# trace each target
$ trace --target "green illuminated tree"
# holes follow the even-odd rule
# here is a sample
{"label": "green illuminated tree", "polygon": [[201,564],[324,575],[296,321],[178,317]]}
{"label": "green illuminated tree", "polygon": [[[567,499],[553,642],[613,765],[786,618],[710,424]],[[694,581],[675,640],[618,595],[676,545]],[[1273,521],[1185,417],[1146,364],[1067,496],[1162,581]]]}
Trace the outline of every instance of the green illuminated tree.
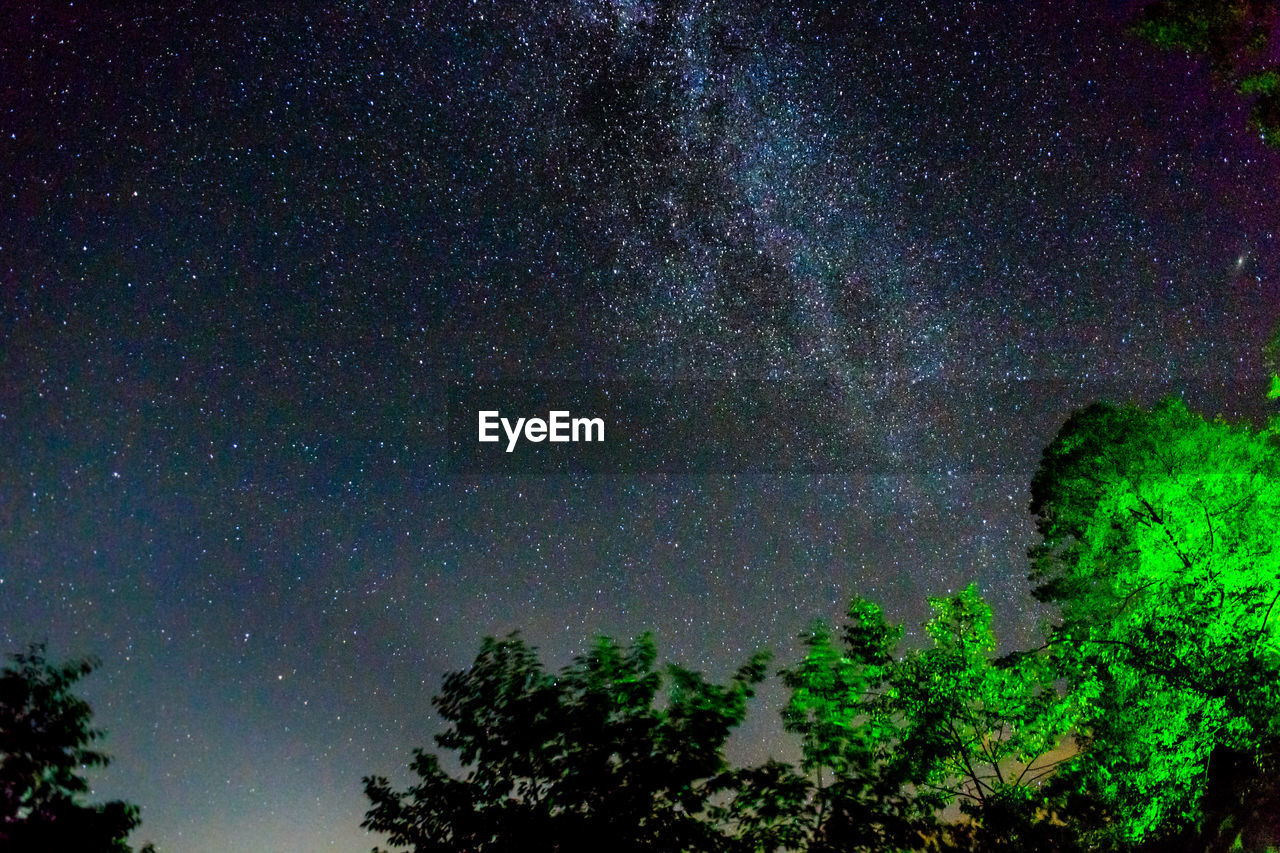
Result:
{"label": "green illuminated tree", "polygon": [[[1268,343],[1264,349],[1264,364],[1270,376],[1270,383],[1267,395],[1268,399],[1280,399],[1280,326],[1273,333]],[[1280,418],[1274,417],[1269,427],[1273,433],[1280,432]]]}
{"label": "green illuminated tree", "polygon": [[1270,830],[1250,813],[1278,811],[1273,786],[1264,781],[1274,769],[1280,725],[1280,553],[1276,548],[1280,519],[1280,460],[1269,433],[1198,417],[1174,399],[1151,410],[1097,404],[1073,416],[1046,450],[1032,486],[1032,508],[1043,543],[1032,552],[1036,596],[1059,607],[1061,619],[1050,642],[1080,711],[1077,739],[1081,749],[1056,782],[1064,790],[1088,793],[1109,815],[1095,827],[1093,842],[1126,845],[1151,843],[1168,850],[1177,838],[1193,845],[1261,842]]}
{"label": "green illuminated tree", "polygon": [[72,692],[76,684],[96,667],[92,661],[80,660],[54,666],[46,660],[44,647],[37,644],[24,653],[10,655],[10,662],[0,673],[0,853],[33,853],[37,851],[77,851],[81,853],[129,853],[128,834],[139,825],[138,807],[119,801],[91,805],[82,801],[90,786],[82,774],[86,768],[107,766],[109,758],[92,747],[104,734],[91,726],[91,707]]}
{"label": "green illuminated tree", "polygon": [[1043,849],[1050,833],[1049,806],[1036,785],[1056,767],[1055,755],[1072,722],[1071,702],[1062,698],[1052,686],[1052,676],[1044,655],[1016,654],[997,659],[991,611],[972,584],[954,596],[929,599],[935,615],[925,626],[931,645],[906,656],[893,676],[890,700],[897,717],[902,720],[900,754],[911,766],[910,776],[921,789],[941,794],[944,804],[955,801],[970,821],[965,828],[977,850],[1022,850],[1033,840]]}
{"label": "green illuminated tree", "polygon": [[[712,799],[733,781],[723,757],[724,741],[745,715],[746,703],[764,674],[765,655],[756,655],[723,686],[710,683],[694,672],[672,665],[664,674],[654,669],[656,654],[651,637],[643,636],[627,649],[604,637],[570,666],[553,676],[545,671],[533,650],[514,634],[502,640],[487,639],[471,668],[449,675],[433,704],[450,727],[436,738],[437,746],[455,751],[465,774],[460,778],[446,773],[435,755],[417,750],[412,766],[420,781],[404,791],[395,791],[383,777],[367,777],[364,790],[372,803],[363,826],[388,835],[391,844],[414,851],[567,851],[720,850],[728,841],[715,820]],[[661,690],[668,696],[664,706],[654,704]]]}
{"label": "green illuminated tree", "polygon": [[[1071,723],[1071,705],[1053,688],[1048,659],[1039,653],[996,657],[990,609],[972,585],[954,596],[930,599],[935,615],[926,625],[927,647],[902,654],[895,652],[902,630],[886,624],[878,606],[859,598],[852,601],[839,649],[825,629],[816,626],[805,638],[805,660],[782,674],[793,693],[783,716],[787,729],[802,737],[802,768],[812,776],[814,792],[807,806],[811,850],[913,850],[928,846],[937,849],[1020,850],[1033,838],[1039,851],[1066,847],[1056,814],[1037,784],[1055,768],[1057,751]],[[942,824],[938,813],[957,803],[966,820]]]}
{"label": "green illuminated tree", "polygon": [[915,849],[930,824],[931,808],[907,795],[901,764],[893,759],[898,740],[898,724],[885,702],[895,661],[893,654],[902,629],[886,624],[880,607],[860,598],[850,603],[840,648],[825,627],[817,624],[802,638],[807,653],[801,662],[781,673],[792,694],[783,712],[785,730],[801,736],[802,767],[812,789],[797,820],[803,828],[807,851],[855,851]]}

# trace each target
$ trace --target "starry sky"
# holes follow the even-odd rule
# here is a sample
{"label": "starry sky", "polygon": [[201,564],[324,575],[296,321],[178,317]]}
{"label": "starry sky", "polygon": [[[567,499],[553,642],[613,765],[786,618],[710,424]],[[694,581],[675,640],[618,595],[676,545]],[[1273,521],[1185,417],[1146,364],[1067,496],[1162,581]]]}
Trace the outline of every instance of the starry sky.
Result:
{"label": "starry sky", "polygon": [[[713,0],[346,3],[6,3],[0,13],[0,639],[8,652],[45,638],[54,657],[97,654],[103,667],[83,685],[116,762],[95,777],[95,793],[142,805],[141,839],[173,852],[367,850],[360,777],[378,772],[402,783],[410,751],[438,729],[428,701],[445,672],[467,665],[483,636],[520,628],[554,667],[567,663],[592,635],[655,632],[662,655],[722,678],[760,646],[787,660],[809,620],[836,617],[856,591],[915,626],[928,596],[976,581],[995,607],[1003,643],[1027,642],[1042,617],[1027,594],[1028,483],[1041,450],[1071,410],[1100,398],[1149,402],[1176,392],[1201,412],[1256,418],[1264,415],[1262,346],[1280,316],[1280,157],[1246,129],[1246,108],[1196,61],[1141,45],[1126,33],[1134,2],[717,2]],[[531,379],[608,384],[684,380],[833,389],[804,435],[839,435],[847,469],[513,474],[451,469],[445,407],[450,384]],[[731,752],[741,762],[794,753],[777,724],[777,683],[764,688]]]}

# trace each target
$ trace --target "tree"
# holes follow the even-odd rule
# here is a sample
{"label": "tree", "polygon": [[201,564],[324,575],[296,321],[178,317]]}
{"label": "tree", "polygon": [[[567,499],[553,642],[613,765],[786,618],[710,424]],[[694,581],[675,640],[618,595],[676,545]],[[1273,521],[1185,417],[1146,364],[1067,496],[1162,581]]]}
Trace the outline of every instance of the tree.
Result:
{"label": "tree", "polygon": [[[807,850],[915,850],[925,846],[948,849],[1019,850],[1032,837],[1043,851],[1059,834],[1036,784],[1055,768],[1053,756],[1071,724],[1070,704],[1052,687],[1052,673],[1043,654],[1023,654],[996,658],[990,610],[972,585],[954,596],[930,599],[935,614],[925,627],[930,646],[903,654],[896,652],[902,629],[886,624],[880,607],[859,598],[851,603],[839,650],[824,627],[816,625],[804,639],[807,651],[804,661],[782,674],[793,693],[784,713],[786,728],[802,737],[802,768],[813,776],[813,793],[807,808],[812,829]],[[939,824],[938,814],[956,802],[967,820],[957,824]]]}
{"label": "tree", "polygon": [[[1268,399],[1280,399],[1280,326],[1276,327],[1262,353],[1264,364],[1270,376],[1270,383],[1267,395]],[[1268,428],[1273,434],[1280,433],[1280,417],[1273,416]]]}
{"label": "tree", "polygon": [[118,801],[94,805],[81,802],[89,787],[82,773],[85,768],[106,766],[110,759],[92,745],[103,737],[103,731],[91,727],[91,707],[72,692],[75,685],[95,668],[95,662],[85,659],[54,666],[46,660],[44,645],[32,645],[27,652],[10,655],[10,662],[0,673],[0,853],[32,853],[36,851],[73,850],[82,853],[129,853],[128,834],[139,825],[138,807]]}
{"label": "tree", "polygon": [[712,805],[712,818],[723,830],[726,840],[723,850],[735,853],[773,853],[777,851],[811,849],[813,830],[808,817],[812,811],[812,787],[810,782],[788,763],[771,759],[757,767],[732,770],[722,778],[722,788],[731,794],[722,804]]}
{"label": "tree", "polygon": [[782,714],[786,730],[801,736],[801,769],[808,775],[811,792],[797,819],[807,828],[805,849],[813,851],[914,850],[932,824],[932,804],[919,802],[908,794],[902,764],[893,758],[900,741],[899,721],[885,702],[895,665],[894,652],[902,628],[886,624],[879,606],[857,597],[849,605],[840,649],[825,626],[815,624],[802,639],[807,651],[803,661],[781,673],[792,694]]}
{"label": "tree", "polygon": [[1094,797],[1109,814],[1096,828],[1094,843],[1130,846],[1147,843],[1171,850],[1176,838],[1204,849],[1206,838],[1228,846],[1246,838],[1280,840],[1259,814],[1275,814],[1280,803],[1269,779],[1280,752],[1280,557],[1275,534],[1280,528],[1280,458],[1271,433],[1193,415],[1176,399],[1149,410],[1098,404],[1072,416],[1046,450],[1032,485],[1032,509],[1042,541],[1032,553],[1036,597],[1057,606],[1061,617],[1050,642],[1081,711],[1076,737],[1081,749],[1060,775],[1059,784]]}
{"label": "tree", "polygon": [[[445,772],[437,756],[418,749],[411,766],[420,781],[404,791],[394,790],[383,776],[365,778],[365,792],[372,803],[363,826],[387,834],[391,843],[418,853],[452,851],[545,850],[566,851],[723,850],[727,837],[716,821],[713,799],[733,782],[722,753],[729,734],[745,717],[746,702],[763,676],[766,657],[757,653],[722,687],[689,670],[671,665],[664,675],[655,669],[656,650],[648,634],[626,649],[605,637],[555,677],[545,671],[534,650],[515,634],[501,640],[487,638],[471,668],[450,674],[433,704],[450,726],[435,738],[438,747],[455,751],[465,774],[460,779]],[[665,687],[668,702],[659,708],[654,702]]]}
{"label": "tree", "polygon": [[1144,7],[1135,26],[1136,33],[1152,43],[1166,49],[1179,49],[1208,59],[1217,76],[1224,79],[1242,95],[1252,100],[1250,123],[1267,145],[1280,145],[1280,65],[1276,64],[1280,40],[1280,11],[1275,0],[1163,0]]}
{"label": "tree", "polygon": [[1053,685],[1053,672],[1044,654],[1017,653],[997,658],[991,611],[973,584],[954,595],[929,599],[935,615],[925,625],[930,645],[906,655],[893,672],[885,704],[900,722],[899,753],[915,788],[932,794],[938,807],[956,803],[968,822],[948,828],[949,846],[986,850],[1060,849],[1068,844],[1054,808],[1037,784],[1053,772],[1074,714],[1072,696],[1061,697]]}

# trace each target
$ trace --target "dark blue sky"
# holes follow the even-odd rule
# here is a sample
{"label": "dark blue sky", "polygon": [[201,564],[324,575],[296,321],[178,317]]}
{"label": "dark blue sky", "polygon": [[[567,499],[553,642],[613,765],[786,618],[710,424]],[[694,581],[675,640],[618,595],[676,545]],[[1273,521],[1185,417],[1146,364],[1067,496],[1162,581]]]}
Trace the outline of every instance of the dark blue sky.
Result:
{"label": "dark blue sky", "polygon": [[[1035,630],[1022,553],[1031,542],[1026,489],[1039,452],[1072,409],[1100,398],[1148,400],[1179,392],[1196,409],[1258,418],[1264,411],[1261,347],[1280,314],[1280,157],[1247,131],[1244,106],[1197,62],[1142,46],[1124,32],[1132,4],[886,2],[838,5],[580,1],[563,3],[257,4],[249,12],[196,2],[158,13],[146,4],[7,4],[0,51],[0,565],[0,633],[8,650],[48,637],[53,655],[97,654],[104,666],[85,686],[116,759],[98,789],[143,806],[142,832],[167,852],[363,850],[361,775],[397,773],[435,729],[428,701],[445,671],[468,664],[483,635],[521,628],[558,666],[597,631],[626,636],[652,628],[664,656],[723,676],[761,645],[788,657],[790,636],[862,592],[914,625],[928,596],[977,581],[996,606],[1002,639],[1015,644]],[[604,383],[731,377],[836,386],[850,450],[874,462],[840,475],[480,477],[452,475],[442,457],[447,382],[558,377]],[[778,685],[764,689],[734,750],[744,760],[792,749],[777,732]]]}

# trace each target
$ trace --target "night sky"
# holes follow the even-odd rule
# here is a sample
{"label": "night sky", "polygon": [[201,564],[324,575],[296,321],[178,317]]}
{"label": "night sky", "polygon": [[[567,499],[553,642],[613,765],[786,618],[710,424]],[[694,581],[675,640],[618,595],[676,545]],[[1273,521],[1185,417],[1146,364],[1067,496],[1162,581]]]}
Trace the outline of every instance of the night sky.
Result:
{"label": "night sky", "polygon": [[[378,772],[402,783],[411,751],[438,730],[428,702],[445,672],[469,664],[483,636],[519,628],[559,667],[599,631],[626,638],[653,629],[662,655],[722,678],[759,646],[793,656],[791,640],[812,618],[835,618],[855,591],[881,601],[895,618],[918,625],[928,596],[976,581],[995,606],[1003,643],[1028,642],[1041,616],[1027,593],[1028,483],[1042,449],[1071,410],[1100,398],[1148,402],[1178,392],[1198,411],[1259,418],[1265,410],[1262,346],[1280,316],[1280,157],[1246,128],[1247,108],[1199,62],[1142,45],[1125,33],[1133,3],[875,2],[845,4],[611,0],[443,3],[272,4],[6,3],[0,13],[0,630],[4,652],[47,638],[53,658],[93,653],[104,665],[83,685],[115,760],[94,791],[141,804],[145,838],[169,852],[368,850],[360,777]],[[449,383],[550,377],[592,383],[725,378],[834,386],[840,403],[826,410],[861,463],[837,472],[764,471],[501,476],[450,470],[444,412]],[[731,754],[740,762],[795,753],[777,723],[777,680],[759,696]]]}

